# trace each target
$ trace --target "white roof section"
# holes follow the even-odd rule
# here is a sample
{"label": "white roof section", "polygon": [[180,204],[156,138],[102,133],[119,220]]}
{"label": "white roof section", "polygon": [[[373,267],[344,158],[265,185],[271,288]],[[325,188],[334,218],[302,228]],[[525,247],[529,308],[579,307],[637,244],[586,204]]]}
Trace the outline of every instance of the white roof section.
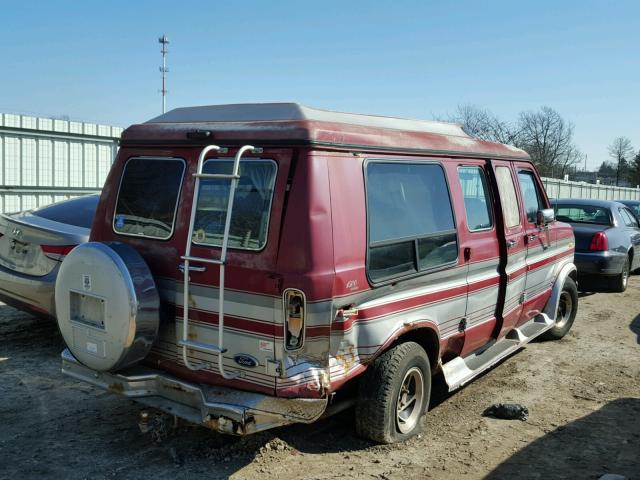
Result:
{"label": "white roof section", "polygon": [[338,112],[307,107],[296,103],[253,103],[251,104],[233,104],[178,108],[150,120],[145,123],[200,123],[219,122],[230,123],[239,122],[294,121],[316,121],[334,123],[341,123],[360,126],[429,133],[470,138],[462,129],[461,125],[449,123],[360,114]]}

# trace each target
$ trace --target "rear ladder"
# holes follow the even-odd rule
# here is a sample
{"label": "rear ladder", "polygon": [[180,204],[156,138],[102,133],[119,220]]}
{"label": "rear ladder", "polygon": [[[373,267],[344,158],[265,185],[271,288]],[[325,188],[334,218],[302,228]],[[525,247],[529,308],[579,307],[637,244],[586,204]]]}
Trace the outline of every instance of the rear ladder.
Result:
{"label": "rear ladder", "polygon": [[[240,178],[239,169],[242,156],[245,152],[262,153],[262,149],[247,145],[241,147],[236,154],[231,174],[211,174],[203,173],[203,167],[206,154],[211,151],[226,153],[228,149],[213,145],[209,145],[204,148],[199,156],[196,173],[194,173],[195,183],[185,253],[181,258],[184,262],[181,268],[184,274],[183,285],[183,327],[182,338],[177,344],[182,347],[182,356],[185,366],[191,370],[199,370],[206,367],[207,363],[193,364],[188,359],[188,349],[218,355],[218,368],[222,378],[231,379],[238,377],[238,372],[230,373],[225,372],[223,362],[223,355],[227,350],[224,346],[224,306],[225,268],[230,227],[234,198],[237,185]],[[196,257],[191,255],[192,240],[199,195],[200,183],[201,179],[207,180],[211,179],[226,180],[230,181],[230,185],[220,257],[219,259]],[[219,266],[219,296],[218,319],[218,345],[211,344],[189,340],[188,336],[189,324],[189,270],[202,271],[202,267],[190,267],[190,262],[214,264]]]}

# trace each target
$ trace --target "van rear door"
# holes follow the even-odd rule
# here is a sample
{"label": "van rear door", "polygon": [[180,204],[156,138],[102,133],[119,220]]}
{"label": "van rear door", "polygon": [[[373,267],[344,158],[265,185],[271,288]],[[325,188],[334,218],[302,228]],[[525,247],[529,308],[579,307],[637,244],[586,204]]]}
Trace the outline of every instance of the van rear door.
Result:
{"label": "van rear door", "polygon": [[[240,163],[240,176],[234,197],[225,270],[223,341],[220,345],[218,328],[220,265],[194,260],[189,262],[188,304],[189,308],[188,340],[204,345],[204,348],[187,348],[188,362],[206,373],[219,374],[218,355],[207,350],[207,347],[224,349],[223,364],[225,372],[237,376],[232,381],[237,386],[273,393],[278,372],[275,356],[276,337],[282,337],[282,301],[277,280],[273,274],[277,257],[279,235],[285,189],[291,157],[291,150],[280,150],[262,154],[245,154]],[[191,240],[191,257],[206,259],[220,259],[231,181],[225,178],[201,179],[196,209],[192,216],[191,207],[195,182],[196,162],[190,161],[191,168],[185,180],[183,202],[179,215],[187,232],[189,220],[195,223]],[[203,173],[223,175],[232,173],[234,150],[224,155],[213,154],[203,163]],[[184,262],[176,272],[176,343],[181,342],[183,333],[184,277]],[[187,240],[185,233],[185,244],[180,248],[183,256]]]}
{"label": "van rear door", "polygon": [[502,324],[499,329],[499,337],[505,334],[516,325],[521,316],[523,295],[525,289],[527,248],[524,241],[524,226],[516,188],[518,184],[511,162],[507,161],[491,160],[495,185],[495,192],[500,200],[497,205],[500,209],[499,216],[501,220],[501,228],[504,233],[504,239],[501,249],[501,260],[503,280],[501,295],[503,299],[501,311],[498,318],[502,317]]}

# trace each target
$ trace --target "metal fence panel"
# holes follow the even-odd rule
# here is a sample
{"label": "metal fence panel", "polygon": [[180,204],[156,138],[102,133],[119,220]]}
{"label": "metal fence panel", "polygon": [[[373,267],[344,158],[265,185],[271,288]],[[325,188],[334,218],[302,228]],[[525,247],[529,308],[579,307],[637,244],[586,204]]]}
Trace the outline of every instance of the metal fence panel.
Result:
{"label": "metal fence panel", "polygon": [[76,196],[100,191],[116,155],[122,128],[83,122],[33,117],[33,116],[0,113],[0,212],[9,213],[43,206],[53,202]]}
{"label": "metal fence panel", "polygon": [[557,179],[543,177],[542,181],[549,198],[580,198],[591,199],[614,200],[640,200],[640,189],[587,183],[583,182],[566,181]]}

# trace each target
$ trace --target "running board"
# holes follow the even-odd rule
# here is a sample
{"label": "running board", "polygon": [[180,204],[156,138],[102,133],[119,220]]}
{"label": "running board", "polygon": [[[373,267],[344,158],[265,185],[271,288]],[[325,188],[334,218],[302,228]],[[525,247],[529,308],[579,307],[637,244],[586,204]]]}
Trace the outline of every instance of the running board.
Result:
{"label": "running board", "polygon": [[541,313],[528,322],[510,331],[506,336],[495,342],[485,349],[472,354],[464,358],[458,357],[446,363],[442,367],[445,379],[450,391],[460,388],[471,380],[503,359],[521,348],[538,336],[553,327],[555,322],[545,314]]}

